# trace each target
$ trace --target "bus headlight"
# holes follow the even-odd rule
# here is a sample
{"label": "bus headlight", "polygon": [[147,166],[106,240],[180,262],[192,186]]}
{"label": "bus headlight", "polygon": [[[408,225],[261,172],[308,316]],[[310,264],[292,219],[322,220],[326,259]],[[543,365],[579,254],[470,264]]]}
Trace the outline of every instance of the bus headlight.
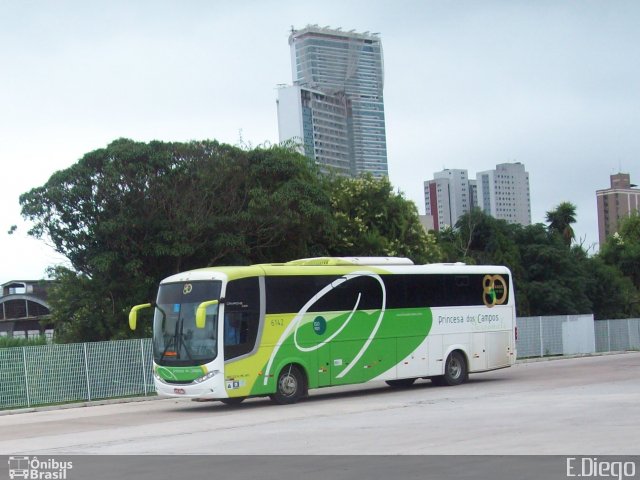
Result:
{"label": "bus headlight", "polygon": [[218,370],[213,370],[202,377],[198,378],[193,381],[194,384],[198,384],[210,379],[211,378],[220,373],[220,371]]}

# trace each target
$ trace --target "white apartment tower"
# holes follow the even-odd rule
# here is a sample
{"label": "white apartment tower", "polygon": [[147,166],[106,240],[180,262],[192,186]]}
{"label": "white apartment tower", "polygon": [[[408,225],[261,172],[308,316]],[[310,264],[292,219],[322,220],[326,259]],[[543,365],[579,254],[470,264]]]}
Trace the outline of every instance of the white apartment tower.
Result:
{"label": "white apartment tower", "polygon": [[473,184],[469,182],[467,170],[457,169],[447,169],[434,173],[434,179],[429,181],[424,181],[425,206],[426,214],[433,216],[434,229],[438,231],[446,227],[454,227],[458,219],[474,207],[473,188]]}
{"label": "white apartment tower", "polygon": [[487,214],[497,219],[502,219],[512,224],[531,225],[531,217],[529,175],[521,162],[507,163],[497,165],[495,170],[479,172],[476,177],[478,206]]}
{"label": "white apartment tower", "polygon": [[377,34],[348,32],[315,26],[308,26],[300,30],[292,30],[289,40],[292,62],[293,86],[278,88],[278,121],[280,142],[292,139],[301,143],[305,155],[313,159],[325,170],[332,169],[343,175],[353,176],[363,173],[370,173],[376,177],[388,176],[385,122],[383,98],[383,65],[381,41]]}

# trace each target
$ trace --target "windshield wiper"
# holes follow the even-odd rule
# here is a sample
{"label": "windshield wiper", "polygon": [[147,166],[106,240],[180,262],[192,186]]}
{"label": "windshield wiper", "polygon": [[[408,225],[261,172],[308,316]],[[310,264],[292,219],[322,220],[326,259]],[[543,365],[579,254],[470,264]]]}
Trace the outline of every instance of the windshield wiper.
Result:
{"label": "windshield wiper", "polygon": [[[174,336],[170,338],[159,360],[162,361],[170,347],[173,345],[175,346],[176,354],[179,352],[179,346],[177,341],[178,337],[178,329],[180,325],[180,319],[176,324],[174,334]],[[163,325],[166,320],[166,316],[163,310],[158,307],[163,314],[164,318],[163,319]]]}
{"label": "windshield wiper", "polygon": [[[189,358],[189,360],[194,361],[192,356],[189,348],[188,341],[186,341],[186,336],[183,332],[184,322],[184,318],[180,318],[178,323],[176,326],[176,333],[177,353],[179,358],[181,349],[183,348]],[[178,331],[178,325],[181,326]]]}
{"label": "windshield wiper", "polygon": [[[179,360],[181,350],[183,349],[187,355],[189,360],[194,361],[193,357],[188,344],[188,341],[186,341],[186,336],[183,332],[184,319],[180,317],[176,324],[174,334],[171,338],[164,350],[159,360],[162,361],[171,346],[175,346],[176,359]],[[160,311],[164,314],[161,308]]]}

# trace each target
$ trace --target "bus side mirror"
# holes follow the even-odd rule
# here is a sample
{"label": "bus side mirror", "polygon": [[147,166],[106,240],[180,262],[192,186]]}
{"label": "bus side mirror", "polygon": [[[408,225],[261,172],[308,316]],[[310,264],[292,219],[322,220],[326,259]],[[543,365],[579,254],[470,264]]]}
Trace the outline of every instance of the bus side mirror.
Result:
{"label": "bus side mirror", "polygon": [[132,307],[132,308],[129,313],[129,325],[131,330],[135,330],[137,325],[137,319],[138,311],[142,309],[149,308],[152,306],[151,303],[146,303],[148,304],[143,304]]}
{"label": "bus side mirror", "polygon": [[211,300],[213,301],[202,302],[198,307],[196,313],[196,317],[195,322],[197,328],[202,329],[205,327],[206,319],[206,308],[212,305],[216,305],[220,302],[217,300]]}

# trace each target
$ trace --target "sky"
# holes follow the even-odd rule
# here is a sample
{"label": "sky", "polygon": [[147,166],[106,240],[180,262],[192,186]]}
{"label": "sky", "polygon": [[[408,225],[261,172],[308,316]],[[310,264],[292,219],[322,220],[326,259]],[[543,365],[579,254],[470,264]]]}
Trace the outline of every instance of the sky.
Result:
{"label": "sky", "polygon": [[[445,167],[467,169],[471,178],[504,162],[522,162],[529,173],[533,223],[545,222],[545,213],[566,200],[577,205],[576,239],[593,253],[597,251],[596,189],[609,188],[609,175],[622,171],[631,175],[632,184],[640,182],[640,2],[617,0],[545,1],[362,0],[309,2],[304,0],[172,1],[0,1],[0,281],[45,278],[47,267],[65,262],[44,240],[31,238],[20,212],[19,195],[44,184],[54,172],[71,166],[86,153],[105,146],[116,139],[179,141],[213,139],[232,144],[256,145],[278,142],[276,103],[277,85],[292,83],[289,30],[312,24],[359,31],[379,32],[383,45],[385,76],[384,96],[390,181],[424,213],[423,182]],[[13,236],[7,233],[13,224],[18,226]]]}

